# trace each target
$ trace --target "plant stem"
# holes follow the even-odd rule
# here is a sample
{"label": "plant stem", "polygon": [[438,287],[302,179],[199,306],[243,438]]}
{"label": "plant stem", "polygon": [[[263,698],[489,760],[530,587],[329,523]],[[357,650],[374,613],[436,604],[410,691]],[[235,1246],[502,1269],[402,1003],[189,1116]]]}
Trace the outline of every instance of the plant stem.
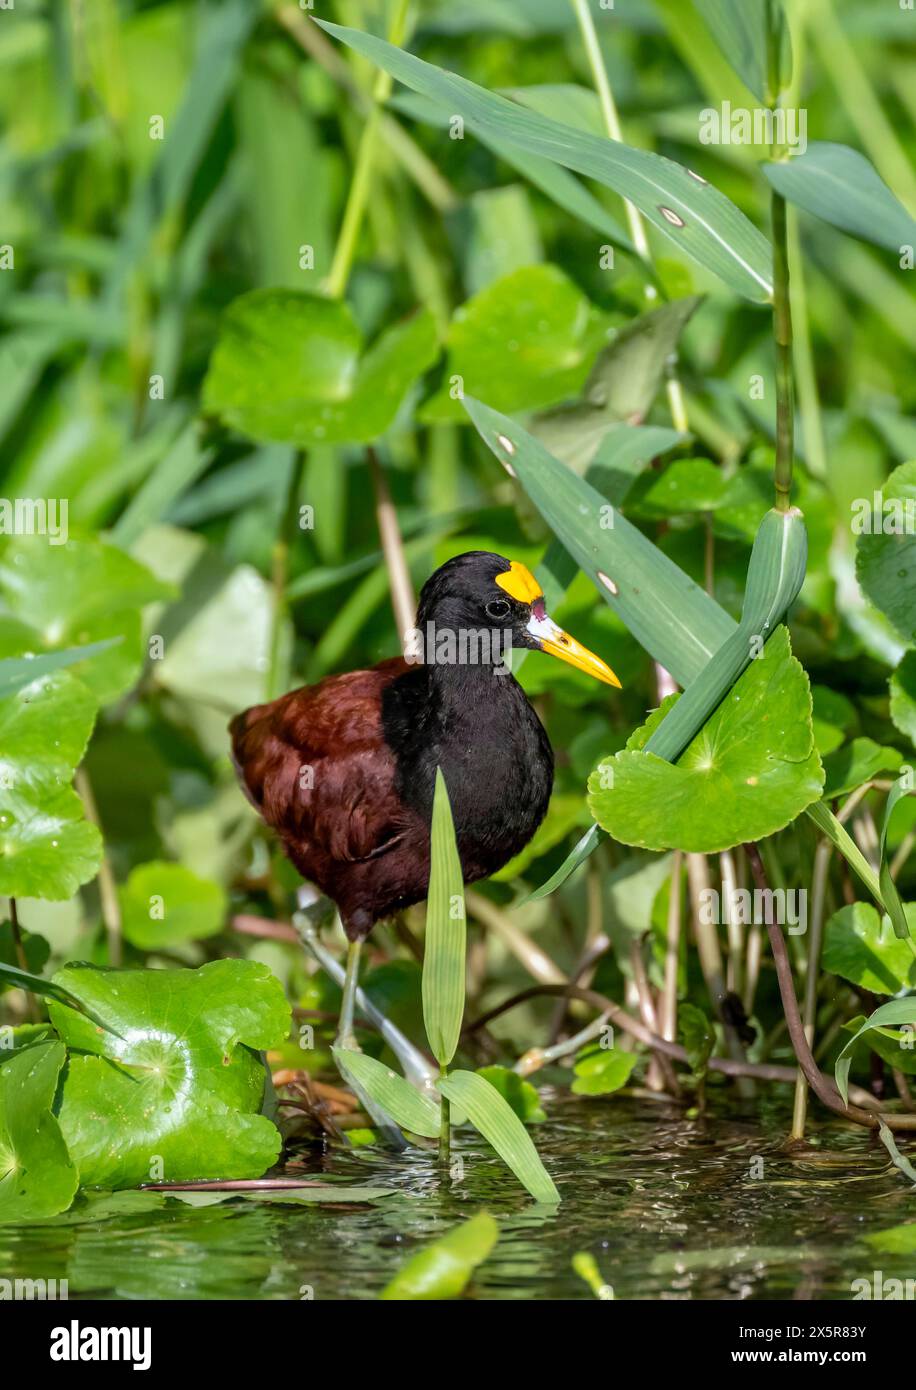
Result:
{"label": "plant stem", "polygon": [[[106,849],[98,873],[99,891],[103,921],[106,929],[108,964],[112,967],[120,967],[122,960],[122,919],[116,883]],[[103,835],[97,806],[88,773],[84,767],[79,767],[75,774],[75,787],[83,803],[87,817]]]}
{"label": "plant stem", "polygon": [[[379,70],[371,94],[371,108],[362,132],[352,179],[339,235],[326,285],[327,293],[333,298],[341,298],[345,293],[368,200],[372,165],[383,106],[391,91],[393,80],[387,72]],[[405,38],[410,0],[395,0],[394,10],[389,26],[387,38],[392,45],[399,47]]]}
{"label": "plant stem", "polygon": [[662,1037],[673,1042],[677,1034],[677,1011],[679,962],[681,931],[681,875],[683,855],[681,850],[675,850],[672,857],[669,900],[666,929],[666,940],[664,974],[664,983],[659,1005],[659,1027]]}
{"label": "plant stem", "polygon": [[[869,1110],[854,1104],[845,1105],[833,1081],[822,1074],[816,1064],[806,1037],[798,1005],[786,943],[779,925],[768,921],[767,928],[777,972],[777,978],[789,1035],[799,1064],[811,1088],[827,1108],[844,1117],[871,1128],[879,1128],[882,1121],[893,1130],[916,1130],[916,1114],[895,1114]],[[745,847],[757,887],[764,891],[770,888],[757,844],[747,843]]]}
{"label": "plant stem", "polygon": [[[622,142],[622,133],[617,109],[590,9],[587,0],[571,0],[585,49],[608,135],[613,141]],[[649,265],[651,257],[645,226],[640,212],[630,200],[623,199],[632,241],[639,257]],[[646,289],[646,298],[656,298],[655,286],[649,285]]]}
{"label": "plant stem", "polygon": [[807,305],[807,298],[796,209],[788,209],[788,252],[791,306],[794,340],[794,363],[803,433],[805,460],[811,473],[817,478],[826,479],[828,471],[826,448]]}
{"label": "plant stem", "polygon": [[396,512],[385,477],[374,448],[369,446],[366,453],[375,499],[377,524],[388,573],[392,605],[397,626],[402,639],[415,624],[416,604]]}
{"label": "plant stem", "polygon": [[[450,1101],[445,1097],[441,1095],[440,1104],[440,1129],[438,1155],[440,1164],[444,1166],[448,1166],[450,1159]],[[440,1074],[440,1079],[444,1079],[447,1075],[447,1070],[443,1067]]]}
{"label": "plant stem", "polygon": [[[794,455],[794,421],[792,344],[792,319],[789,286],[787,212],[785,199],[773,189],[771,193],[771,227],[774,267],[773,317],[776,363],[776,457],[774,475],[776,509],[784,511],[789,509]],[[775,6],[767,5],[770,102],[775,103],[778,93],[779,58],[781,38],[780,14]],[[776,161],[786,157],[786,150],[775,141],[771,149],[771,158]]]}
{"label": "plant stem", "polygon": [[[809,1047],[813,1047],[817,1007],[818,983],[828,870],[833,846],[825,837],[817,845],[812,876],[811,915],[805,982],[804,1028]],[[803,1071],[799,1068],[796,1082],[791,1137],[792,1141],[801,1141],[804,1137],[806,1121],[808,1088]]]}

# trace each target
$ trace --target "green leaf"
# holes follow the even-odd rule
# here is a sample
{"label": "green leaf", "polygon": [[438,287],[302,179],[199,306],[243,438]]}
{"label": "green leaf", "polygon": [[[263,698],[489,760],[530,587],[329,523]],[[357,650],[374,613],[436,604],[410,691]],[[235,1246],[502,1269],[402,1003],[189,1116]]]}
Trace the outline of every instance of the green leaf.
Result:
{"label": "green leaf", "polygon": [[423,1018],[430,1049],[442,1068],[446,1067],[453,1057],[459,1041],[464,1010],[466,982],[466,922],[463,877],[446,786],[441,770],[437,768],[431,827],[431,863],[426,918],[426,929],[422,981]]}
{"label": "green leaf", "polygon": [[488,1257],[498,1240],[499,1230],[496,1221],[487,1212],[482,1212],[452,1230],[410,1258],[380,1294],[380,1299],[404,1301],[453,1299],[461,1295],[476,1268]]}
{"label": "green leaf", "polygon": [[895,748],[879,745],[869,738],[863,737],[854,740],[824,757],[824,767],[826,778],[823,794],[824,800],[831,800],[844,795],[872,779],[882,772],[899,772],[903,757]]}
{"label": "green leaf", "polygon": [[806,674],[791,653],[787,631],[780,626],[674,765],[643,749],[678,697],[669,696],[619,753],[601,763],[589,779],[589,806],[599,825],[620,842],[655,850],[678,848],[692,852],[712,853],[767,836],[784,827],[820,796],[823,776],[813,739],[810,693]]}
{"label": "green leaf", "polygon": [[538,1202],[559,1203],[560,1196],[522,1122],[494,1086],[477,1074],[458,1070],[437,1081],[437,1087],[456,1110],[460,1111],[492,1146],[522,1184]]}
{"label": "green leaf", "polygon": [[576,843],[562,864],[548,880],[531,894],[523,902],[533,902],[551,894],[588,858],[604,837],[603,832],[597,824],[593,824]]}
{"label": "green leaf", "polygon": [[[916,1075],[916,1032],[909,1029],[897,1030],[890,1028],[876,1028],[865,1033],[864,1041],[868,1048],[892,1067],[907,1075]],[[843,1031],[852,1035],[865,1021],[864,1015],[857,1015],[843,1024]]]}
{"label": "green leaf", "polygon": [[767,240],[725,196],[682,166],[659,156],[584,132],[525,109],[458,76],[424,62],[371,35],[316,20],[326,30],[383,68],[398,80],[462,117],[468,128],[483,137],[503,141],[532,154],[545,157],[607,185],[634,203],[653,225],[736,292],[756,302],[768,301],[772,292],[772,260]]}
{"label": "green leaf", "polygon": [[[535,419],[532,432],[545,448],[577,472],[583,472],[596,457],[609,430],[625,421],[633,427],[645,418],[663,382],[666,366],[675,351],[683,329],[702,300],[696,296],[673,301],[626,324],[603,350],[589,373],[579,400]],[[495,398],[491,384],[485,380],[479,390],[469,387],[469,395],[482,398],[495,409],[512,409]]]}
{"label": "green leaf", "polygon": [[67,965],[52,978],[116,1027],[124,1037],[102,1032],[80,1014],[53,1001],[49,1006],[53,1023],[71,1051],[58,1118],[84,1186],[128,1187],[150,1180],[181,1181],[206,1178],[257,1178],[277,1159],[281,1140],[275,1126],[260,1113],[266,1075],[258,1052],[280,1044],[288,1032],[290,1013],[282,988],[266,966],[252,961],[218,960],[195,970],[105,970],[83,965]]}
{"label": "green leaf", "polygon": [[522,1122],[526,1124],[541,1123],[547,1119],[547,1115],[541,1106],[539,1094],[535,1086],[517,1073],[503,1066],[491,1065],[477,1069],[477,1074],[494,1087]]}
{"label": "green leaf", "polygon": [[906,1222],[886,1229],[863,1236],[862,1240],[874,1248],[886,1253],[907,1255],[916,1253],[916,1222]]}
{"label": "green leaf", "polygon": [[890,678],[890,716],[896,727],[916,746],[916,651],[911,650],[906,652],[898,667]]}
{"label": "green leaf", "polygon": [[905,463],[893,470],[883,487],[881,512],[875,512],[868,498],[869,516],[860,520],[870,528],[857,536],[856,577],[866,597],[888,617],[907,642],[916,636],[916,485],[916,461]]}
{"label": "green leaf", "polygon": [[[916,987],[916,962],[908,943],[897,938],[888,915],[880,916],[871,904],[858,902],[843,907],[833,914],[827,922],[823,952],[823,968],[857,985],[878,994],[895,995],[904,989]],[[907,905],[907,916],[911,924],[916,924],[916,905]]]}
{"label": "green leaf", "polygon": [[0,700],[4,700],[48,673],[73,665],[115,645],[119,639],[113,638],[105,641],[62,651],[0,660]]}
{"label": "green leaf", "polygon": [[686,1050],[688,1063],[694,1076],[699,1081],[706,1077],[707,1065],[715,1044],[715,1031],[703,1011],[686,1001],[682,1001],[678,1007],[678,1030]]}
{"label": "green leaf", "polygon": [[714,510],[722,497],[725,485],[721,470],[709,460],[704,458],[673,459],[662,471],[642,474],[627,494],[627,510],[629,515],[653,520]]}
{"label": "green leaf", "polygon": [[916,1024],[916,996],[911,995],[905,998],[893,1000],[881,1006],[870,1015],[840,1052],[835,1064],[835,1075],[836,1083],[844,1102],[848,1106],[848,1079],[851,1062],[849,1054],[856,1041],[874,1029],[909,1023]]}
{"label": "green leaf", "polygon": [[591,578],[602,595],[653,659],[662,662],[680,684],[686,685],[700,673],[719,646],[737,627],[711,598],[585,481],[575,475],[516,423],[478,401],[465,396],[464,405],[485,442],[501,462],[510,464],[523,488],[569,554]]}
{"label": "green leaf", "polygon": [[422,421],[465,420],[460,397],[453,393],[453,378],[461,378],[460,390],[472,396],[485,395],[497,408],[509,412],[539,408],[567,398],[580,390],[595,356],[607,340],[608,321],[561,270],[551,265],[537,265],[519,269],[481,290],[456,311],[447,335],[448,356],[443,387],[419,411]]}
{"label": "green leaf", "polygon": [[855,726],[857,718],[855,707],[846,697],[824,686],[813,684],[812,689],[814,734],[819,753],[823,757],[842,745],[846,735]]}
{"label": "green leaf", "polygon": [[84,753],[96,716],[96,701],[84,685],[65,670],[49,672],[0,702],[0,825],[0,895],[66,900],[96,874],[102,857],[102,840],[97,828],[85,819],[83,803],[68,784]]}
{"label": "green leaf", "polygon": [[614,1048],[602,1048],[596,1045],[590,1045],[578,1054],[574,1069],[576,1078],[571,1088],[576,1095],[601,1095],[613,1093],[625,1086],[638,1060],[637,1054]]}
{"label": "green leaf", "polygon": [[906,764],[903,775],[894,783],[888,794],[882,819],[879,840],[879,884],[883,904],[893,924],[895,934],[901,938],[909,938],[910,934],[904,907],[891,871],[887,853],[887,837],[894,811],[901,799],[912,791],[912,768]]}
{"label": "green leaf", "polygon": [[0,1063],[0,1222],[41,1220],[55,1215],[68,1207],[76,1193],[78,1179],[57,1120],[51,1112],[60,1073],[67,1055],[62,1043],[54,1041],[37,1043],[14,1051]]}
{"label": "green leaf", "polygon": [[[695,5],[724,55],[751,92],[762,101],[775,101],[779,91],[790,83],[792,65],[791,42],[780,0],[694,0]],[[768,14],[771,5],[779,36],[779,59],[776,91],[771,90],[769,66]]]}
{"label": "green leaf", "polygon": [[334,1047],[332,1052],[339,1066],[352,1073],[363,1090],[406,1131],[430,1138],[438,1138],[440,1131],[440,1108],[432,1099],[423,1095],[401,1076],[385,1065],[364,1053]]}
{"label": "green leaf", "polygon": [[826,142],[810,142],[805,151],[783,162],[766,163],[762,166],[769,183],[788,201],[844,231],[900,254],[902,247],[916,243],[916,222],[896,198],[864,155],[844,145]]}
{"label": "green leaf", "polygon": [[173,596],[173,588],[158,581],[148,570],[115,546],[93,539],[72,539],[62,546],[50,546],[40,537],[14,537],[0,559],[0,594],[10,615],[28,626],[35,641],[30,645],[36,653],[94,644],[105,639],[120,638],[106,650],[74,663],[72,670],[104,705],[122,696],[136,681],[144,661],[140,609],[148,603]]}
{"label": "green leaf", "polygon": [[239,297],[226,309],[203,389],[203,408],[240,432],[256,439],[290,443],[304,447],[333,443],[366,443],[378,439],[391,424],[410,386],[433,363],[438,351],[434,321],[425,309],[383,333],[368,351],[364,352],[361,332],[346,304],[293,290],[260,288]]}
{"label": "green leaf", "polygon": [[[44,937],[20,928],[20,937],[25,957],[26,971],[34,975],[39,975],[50,957],[50,944]],[[19,957],[11,922],[2,922],[0,926],[0,965],[18,967]],[[5,986],[0,979],[0,994]]]}
{"label": "green leaf", "polygon": [[120,894],[125,938],[140,949],[154,950],[213,935],[221,930],[225,922],[227,902],[223,889],[216,883],[199,877],[182,865],[160,861],[153,861],[133,868]]}

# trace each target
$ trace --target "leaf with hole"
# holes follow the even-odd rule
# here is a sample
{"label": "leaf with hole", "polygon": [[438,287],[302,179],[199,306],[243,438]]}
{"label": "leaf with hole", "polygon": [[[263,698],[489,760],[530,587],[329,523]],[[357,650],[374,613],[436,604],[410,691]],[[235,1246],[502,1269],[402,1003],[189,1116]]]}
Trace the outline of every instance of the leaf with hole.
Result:
{"label": "leaf with hole", "polygon": [[772,260],[768,242],[730,200],[697,175],[669,159],[585,132],[525,109],[465,79],[423,61],[371,35],[324,21],[317,21],[325,30],[380,66],[398,80],[462,117],[468,129],[556,162],[607,185],[636,205],[649,222],[737,293],[757,302],[768,301],[772,292]]}

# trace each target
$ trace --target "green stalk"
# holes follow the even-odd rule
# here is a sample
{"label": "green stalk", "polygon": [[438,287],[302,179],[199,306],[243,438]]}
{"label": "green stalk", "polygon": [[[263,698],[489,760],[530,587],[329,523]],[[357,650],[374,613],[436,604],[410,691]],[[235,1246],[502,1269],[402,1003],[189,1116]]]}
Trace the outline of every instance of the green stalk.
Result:
{"label": "green stalk", "polygon": [[788,219],[788,251],[791,307],[794,339],[794,364],[801,418],[803,423],[805,457],[809,470],[815,477],[826,480],[828,472],[827,455],[812,343],[797,214],[794,209],[790,209]]}
{"label": "green stalk", "polygon": [[[450,1102],[443,1094],[441,1098],[439,1147],[438,1152],[440,1164],[447,1167],[450,1161]],[[447,1068],[441,1068],[440,1079],[445,1079],[447,1075]]]}
{"label": "green stalk", "polygon": [[792,357],[792,320],[790,304],[786,200],[774,190],[771,197],[771,208],[774,257],[774,299],[773,318],[776,353],[776,401],[777,407],[775,476],[775,509],[785,512],[789,510],[794,450],[794,419]]}
{"label": "green stalk", "polygon": [[[383,106],[391,92],[393,81],[388,73],[380,69],[376,77],[371,96],[371,108],[362,133],[352,180],[330,272],[326,284],[327,293],[334,298],[342,297],[346,289],[368,200],[373,160]],[[395,0],[395,7],[387,34],[388,42],[399,47],[405,39],[410,0]]]}

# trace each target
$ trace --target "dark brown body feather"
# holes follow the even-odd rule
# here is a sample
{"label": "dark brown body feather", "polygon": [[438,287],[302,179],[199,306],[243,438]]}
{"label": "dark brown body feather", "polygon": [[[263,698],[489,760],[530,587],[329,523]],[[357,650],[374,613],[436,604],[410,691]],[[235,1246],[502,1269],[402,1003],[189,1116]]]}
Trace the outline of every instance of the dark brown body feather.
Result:
{"label": "dark brown body feather", "polygon": [[335,676],[244,712],[230,724],[235,765],[250,800],[278,835],[295,867],[337,904],[350,939],[366,936],[374,922],[426,897],[429,877],[429,831],[435,770],[440,765],[448,787],[465,882],[472,882],[496,872],[528,842],[546,812],[552,784],[553,756],[545,732],[517,682],[507,671],[497,676],[490,667],[446,672],[411,665],[397,657],[368,670]]}

